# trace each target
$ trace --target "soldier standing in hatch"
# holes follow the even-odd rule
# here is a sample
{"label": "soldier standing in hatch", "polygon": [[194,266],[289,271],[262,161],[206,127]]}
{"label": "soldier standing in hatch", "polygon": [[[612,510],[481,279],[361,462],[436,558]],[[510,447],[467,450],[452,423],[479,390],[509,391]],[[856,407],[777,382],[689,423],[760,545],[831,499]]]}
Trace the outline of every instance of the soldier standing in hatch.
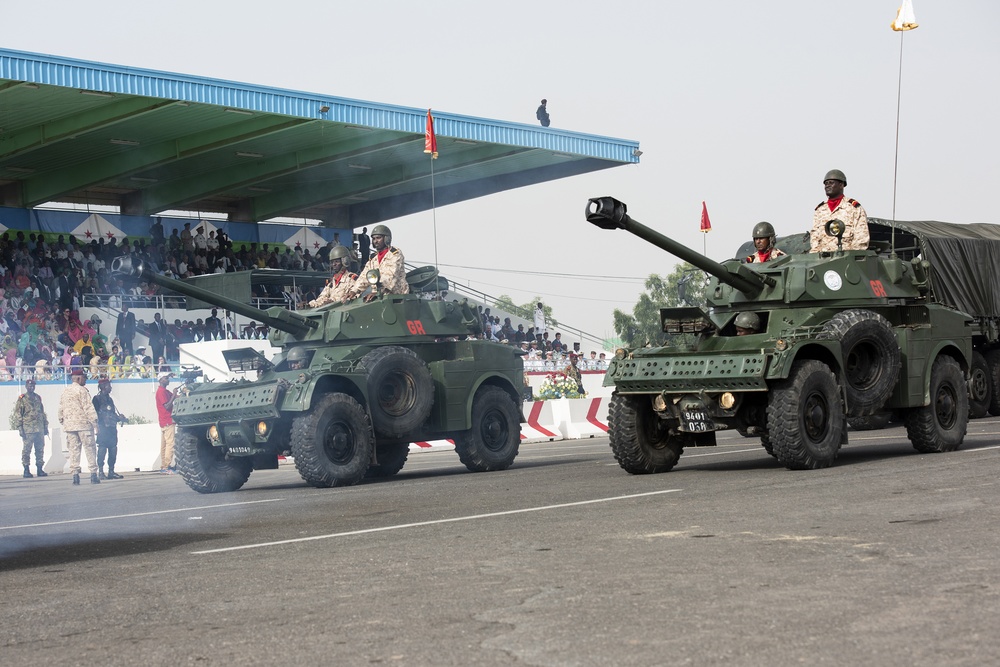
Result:
{"label": "soldier standing in hatch", "polygon": [[753,241],[756,251],[745,259],[747,263],[761,263],[773,260],[786,254],[775,246],[775,230],[769,222],[763,221],[756,224],[753,229],[752,236]]}
{"label": "soldier standing in hatch", "polygon": [[845,225],[845,231],[842,237],[843,250],[867,249],[870,240],[866,213],[860,203],[853,199],[845,199],[844,192],[847,182],[845,174],[837,169],[828,172],[822,182],[828,199],[815,207],[813,226],[810,232],[811,252],[837,251],[837,238],[826,235],[825,226],[828,221],[839,218]]}
{"label": "soldier standing in hatch", "polygon": [[29,469],[31,449],[34,449],[36,464],[36,473],[39,478],[47,476],[43,469],[44,459],[44,436],[48,434],[48,424],[41,398],[35,391],[36,384],[34,379],[27,379],[25,383],[25,393],[20,395],[15,404],[13,414],[13,426],[19,431],[23,444],[22,454],[23,478],[33,478]]}
{"label": "soldier standing in hatch", "polygon": [[349,292],[358,278],[357,274],[351,273],[347,264],[350,259],[350,252],[344,245],[336,245],[330,251],[330,262],[333,275],[318,297],[307,304],[312,309],[330,303],[342,303]]}
{"label": "soldier standing in hatch", "polygon": [[[369,270],[376,269],[380,272],[380,281],[383,294],[409,294],[409,287],[406,281],[404,259],[402,252],[397,248],[391,246],[392,235],[388,227],[384,225],[377,225],[372,230],[371,239],[374,252],[363,268],[358,277],[345,297],[344,302],[362,295],[370,286],[365,278]],[[364,298],[366,302],[372,301],[377,296],[374,291]]]}
{"label": "soldier standing in hatch", "polygon": [[98,476],[93,431],[97,424],[97,415],[93,405],[89,391],[85,388],[86,377],[82,369],[77,368],[72,371],[72,382],[61,394],[58,418],[63,429],[70,456],[70,471],[73,476],[73,485],[80,485],[81,463],[81,449],[85,450],[91,473],[91,483],[100,484]]}

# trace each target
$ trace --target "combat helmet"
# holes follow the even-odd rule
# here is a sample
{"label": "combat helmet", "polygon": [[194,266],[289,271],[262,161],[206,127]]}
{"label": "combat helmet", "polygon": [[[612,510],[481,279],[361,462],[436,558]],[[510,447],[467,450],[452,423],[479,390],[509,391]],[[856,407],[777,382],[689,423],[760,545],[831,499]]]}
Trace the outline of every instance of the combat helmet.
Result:
{"label": "combat helmet", "polygon": [[335,259],[341,259],[345,267],[349,264],[351,257],[350,252],[346,246],[338,245],[331,249],[329,254],[329,258],[331,262]]}
{"label": "combat helmet", "polygon": [[773,225],[766,221],[761,221],[754,226],[752,233],[752,239],[763,238],[769,238],[769,247],[774,247],[776,240],[776,234]]}
{"label": "combat helmet", "polygon": [[847,183],[846,176],[842,170],[834,169],[827,172],[828,173],[824,176],[823,183],[827,180],[840,180],[846,187]]}
{"label": "combat helmet", "polygon": [[308,350],[300,346],[290,348],[286,356],[287,363],[290,370],[300,370],[305,368],[308,362],[309,355]]}
{"label": "combat helmet", "polygon": [[738,314],[734,323],[736,327],[747,329],[750,329],[756,332],[760,330],[761,325],[759,316],[753,312],[745,311]]}
{"label": "combat helmet", "polygon": [[392,234],[389,228],[385,225],[379,224],[374,227],[371,232],[371,236],[378,235],[382,235],[386,237],[386,246],[390,246],[392,241]]}

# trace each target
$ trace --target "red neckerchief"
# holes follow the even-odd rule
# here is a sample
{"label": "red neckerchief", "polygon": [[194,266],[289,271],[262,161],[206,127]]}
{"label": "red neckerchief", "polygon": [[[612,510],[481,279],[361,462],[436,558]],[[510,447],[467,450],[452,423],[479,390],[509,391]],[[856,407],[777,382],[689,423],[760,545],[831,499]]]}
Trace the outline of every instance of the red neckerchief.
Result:
{"label": "red neckerchief", "polygon": [[834,199],[829,199],[827,203],[831,212],[835,210],[843,200],[844,196],[842,195]]}
{"label": "red neckerchief", "polygon": [[756,252],[757,262],[762,263],[768,261],[771,255],[772,250],[769,248],[766,252],[762,253],[763,252]]}
{"label": "red neckerchief", "polygon": [[378,253],[377,258],[379,265],[382,261],[385,256],[389,251],[389,247],[387,245],[387,247]]}
{"label": "red neckerchief", "polygon": [[335,281],[335,287],[339,285],[341,278],[344,274],[342,273],[338,273],[333,276],[333,277]]}

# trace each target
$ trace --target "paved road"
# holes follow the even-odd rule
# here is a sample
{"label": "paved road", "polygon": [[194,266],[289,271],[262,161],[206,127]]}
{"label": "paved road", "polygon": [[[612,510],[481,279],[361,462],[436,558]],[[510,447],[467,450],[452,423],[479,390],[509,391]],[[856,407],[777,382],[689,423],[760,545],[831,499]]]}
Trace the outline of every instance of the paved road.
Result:
{"label": "paved road", "polygon": [[726,433],[717,448],[691,449],[671,474],[632,477],[618,468],[604,439],[525,446],[511,471],[467,474],[452,452],[416,453],[396,479],[344,489],[318,490],[304,486],[293,468],[256,472],[241,492],[205,496],[189,491],[179,478],[135,473],[120,481],[72,488],[66,475],[40,480],[0,478],[0,616],[2,665],[244,665],[379,664],[402,665],[999,665],[1000,575],[997,568],[1000,419],[973,421],[963,450],[945,455],[918,455],[899,428],[854,434],[833,469],[796,473],[781,468],[753,441]]}

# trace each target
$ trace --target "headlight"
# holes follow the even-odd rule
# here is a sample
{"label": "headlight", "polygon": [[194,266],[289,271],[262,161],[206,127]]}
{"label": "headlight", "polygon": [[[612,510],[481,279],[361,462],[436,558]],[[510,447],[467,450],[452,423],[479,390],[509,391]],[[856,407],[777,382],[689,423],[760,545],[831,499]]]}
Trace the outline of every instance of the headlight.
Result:
{"label": "headlight", "polygon": [[210,440],[218,440],[219,438],[218,430],[216,425],[212,425],[208,428],[207,435]]}
{"label": "headlight", "polygon": [[653,407],[655,411],[659,412],[663,412],[666,410],[667,406],[666,402],[662,394],[656,396],[653,401]]}
{"label": "headlight", "polygon": [[624,359],[627,353],[625,349],[623,348],[618,348],[615,353],[615,357],[619,359]]}
{"label": "headlight", "polygon": [[268,424],[263,421],[259,421],[256,427],[256,431],[258,435],[263,437],[267,434],[268,430]]}
{"label": "headlight", "polygon": [[731,392],[726,392],[721,395],[719,399],[719,403],[721,407],[727,410],[732,408],[735,404],[736,398]]}
{"label": "headlight", "polygon": [[380,278],[380,273],[378,269],[370,269],[366,274],[366,280],[369,284],[374,285],[378,283]]}

